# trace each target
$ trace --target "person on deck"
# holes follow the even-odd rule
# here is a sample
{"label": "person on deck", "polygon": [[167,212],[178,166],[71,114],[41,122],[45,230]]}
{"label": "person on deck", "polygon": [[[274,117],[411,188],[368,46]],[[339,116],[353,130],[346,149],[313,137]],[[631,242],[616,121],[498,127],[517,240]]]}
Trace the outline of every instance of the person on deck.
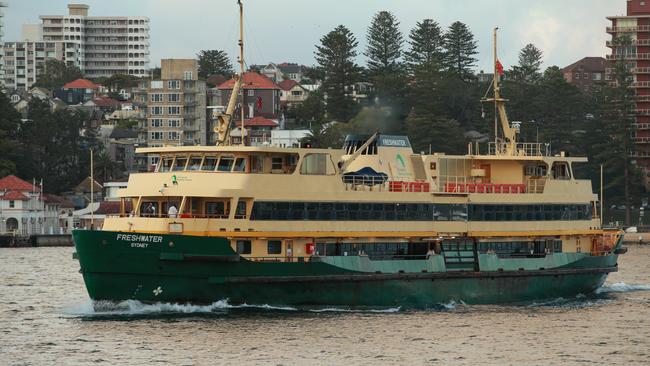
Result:
{"label": "person on deck", "polygon": [[176,218],[178,211],[174,204],[171,204],[168,210],[168,217],[171,218]]}

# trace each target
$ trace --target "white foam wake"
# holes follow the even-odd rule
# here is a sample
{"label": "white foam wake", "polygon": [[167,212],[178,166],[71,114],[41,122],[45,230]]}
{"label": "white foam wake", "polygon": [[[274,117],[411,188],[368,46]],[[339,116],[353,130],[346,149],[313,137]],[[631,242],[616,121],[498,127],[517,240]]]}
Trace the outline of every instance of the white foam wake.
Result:
{"label": "white foam wake", "polygon": [[145,303],[135,300],[128,300],[117,303],[108,301],[92,301],[90,300],[84,303],[71,306],[64,309],[64,314],[68,315],[77,316],[110,315],[137,315],[160,314],[206,314],[221,310],[234,309],[243,309],[248,308],[269,310],[292,311],[297,311],[297,308],[286,306],[274,306],[266,304],[260,305],[251,305],[247,304],[237,305],[230,305],[227,300],[220,300],[210,304],[204,305],[198,305],[187,303]]}
{"label": "white foam wake", "polygon": [[625,292],[646,291],[650,291],[650,285],[631,284],[629,285],[623,282],[619,282],[612,284],[607,284],[596,290],[596,294],[605,293],[618,293]]}

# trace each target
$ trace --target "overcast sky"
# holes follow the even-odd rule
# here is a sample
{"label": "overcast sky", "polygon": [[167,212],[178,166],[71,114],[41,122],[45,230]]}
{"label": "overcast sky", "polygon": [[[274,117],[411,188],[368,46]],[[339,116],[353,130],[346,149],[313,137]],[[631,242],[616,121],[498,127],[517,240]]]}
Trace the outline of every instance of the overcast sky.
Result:
{"label": "overcast sky", "polygon": [[[458,19],[468,25],[479,42],[478,69],[491,69],[491,29],[497,24],[500,28],[499,57],[506,68],[516,63],[519,50],[528,43],[533,43],[544,52],[544,66],[556,65],[564,67],[585,56],[605,56],[605,42],[608,38],[604,28],[610,23],[604,18],[609,15],[619,15],[625,12],[626,0],[329,0],[245,0],[246,64],[262,64],[270,62],[296,62],[308,65],[314,64],[314,46],[324,34],[341,24],[352,30],[359,42],[359,63],[364,65],[365,34],[373,15],[379,10],[387,10],[396,15],[405,38],[416,22],[425,18],[432,18],[445,28]],[[146,16],[150,18],[151,54],[151,67],[158,66],[161,58],[193,58],[200,49],[225,49],[235,60],[238,34],[238,10],[235,0],[76,0],[90,5],[89,16]],[[16,41],[21,39],[21,23],[39,23],[39,15],[66,15],[68,2],[53,0],[4,0],[9,6],[5,11],[5,41]]]}

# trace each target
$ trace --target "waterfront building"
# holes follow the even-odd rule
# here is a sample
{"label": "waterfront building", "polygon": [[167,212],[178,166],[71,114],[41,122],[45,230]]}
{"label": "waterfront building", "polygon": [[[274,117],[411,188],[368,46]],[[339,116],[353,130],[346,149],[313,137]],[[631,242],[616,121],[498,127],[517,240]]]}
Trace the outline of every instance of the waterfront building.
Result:
{"label": "waterfront building", "polygon": [[84,79],[79,79],[63,84],[63,87],[55,92],[55,96],[70,105],[75,104],[82,104],[95,98],[99,89],[99,86],[88,80]]}
{"label": "waterfront building", "polygon": [[606,59],[602,57],[585,57],[580,60],[570,65],[563,68],[562,72],[566,81],[574,85],[582,92],[589,95],[593,93],[595,88],[604,83],[605,79],[606,63]]}
{"label": "waterfront building", "polygon": [[[245,139],[245,145],[252,146],[258,146],[269,145],[271,141],[272,131],[278,128],[279,124],[275,121],[258,116],[244,121],[244,125],[246,130]],[[242,140],[241,120],[235,122],[236,128],[230,133],[231,144],[236,145],[242,144]]]}
{"label": "waterfront building", "polygon": [[[612,38],[606,42],[607,47],[611,48],[611,54],[606,56],[610,63],[606,71],[606,80],[610,80],[612,71],[613,63],[622,60],[627,64],[632,74],[633,80],[632,86],[635,91],[636,97],[634,110],[635,114],[633,137],[635,144],[635,149],[630,156],[635,159],[637,164],[644,172],[646,187],[650,186],[650,1],[638,0],[627,0],[626,15],[606,17],[612,24],[606,28],[607,33],[611,34]],[[615,38],[625,35],[631,38],[631,45],[623,47],[616,45]]]}
{"label": "waterfront building", "polygon": [[[141,80],[135,92],[135,101],[141,103],[146,106],[146,117],[140,126],[141,134],[141,140],[151,146],[205,145],[207,137],[206,126],[206,82],[198,79],[198,62],[194,59],[162,59],[161,64],[161,80]],[[150,163],[155,164],[156,160]]]}
{"label": "waterfront building", "polygon": [[80,4],[68,4],[68,15],[40,15],[43,41],[48,42],[64,42],[66,64],[78,66],[85,75],[90,78],[109,77],[114,74],[127,74],[137,76],[149,76],[149,18],[141,16],[130,17],[120,16],[88,16],[89,5]]}
{"label": "waterfront building", "polygon": [[13,175],[9,175],[0,179],[0,234],[10,233],[16,235],[54,234],[60,232],[58,215],[61,205],[61,201],[54,196],[50,196],[42,194],[42,188],[19,178]]}

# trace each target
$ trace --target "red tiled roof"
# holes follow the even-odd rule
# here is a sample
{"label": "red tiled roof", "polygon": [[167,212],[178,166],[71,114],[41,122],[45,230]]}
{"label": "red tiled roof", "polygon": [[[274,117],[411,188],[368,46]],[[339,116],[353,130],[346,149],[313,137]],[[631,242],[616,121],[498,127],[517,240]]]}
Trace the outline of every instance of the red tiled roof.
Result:
{"label": "red tiled roof", "polygon": [[602,57],[584,57],[584,58],[568,66],[562,68],[563,73],[564,72],[572,71],[573,69],[582,67],[585,71],[604,72],[606,67],[606,59]]}
{"label": "red tiled roof", "polygon": [[[249,119],[245,120],[245,125],[246,127],[253,126],[262,126],[277,127],[278,123],[273,121],[269,119],[264,118],[260,116],[258,116],[251,119]],[[236,121],[236,126],[241,126],[241,121]]]}
{"label": "red tiled roof", "polygon": [[[254,72],[245,72],[243,78],[243,89],[280,89],[280,87],[267,77],[261,74]],[[235,79],[231,79],[219,85],[217,89],[232,89],[235,83]]]}
{"label": "red tiled roof", "polygon": [[102,97],[98,97],[93,99],[93,102],[98,106],[107,106],[116,107],[120,105],[120,102],[112,98],[103,96]]}
{"label": "red tiled roof", "polygon": [[40,189],[32,184],[17,177],[13,175],[10,175],[0,179],[0,191],[5,190],[28,191],[39,191]]}
{"label": "red tiled roof", "polygon": [[22,193],[18,191],[12,190],[14,191],[9,191],[5,194],[1,196],[0,195],[0,199],[5,200],[20,200],[25,201],[31,199]]}
{"label": "red tiled roof", "polygon": [[99,88],[99,86],[86,79],[78,79],[67,83],[62,87],[65,89],[92,89],[94,90]]}
{"label": "red tiled roof", "polygon": [[288,91],[294,87],[295,86],[300,84],[294,80],[290,79],[280,82],[278,85],[280,88],[286,91]]}

